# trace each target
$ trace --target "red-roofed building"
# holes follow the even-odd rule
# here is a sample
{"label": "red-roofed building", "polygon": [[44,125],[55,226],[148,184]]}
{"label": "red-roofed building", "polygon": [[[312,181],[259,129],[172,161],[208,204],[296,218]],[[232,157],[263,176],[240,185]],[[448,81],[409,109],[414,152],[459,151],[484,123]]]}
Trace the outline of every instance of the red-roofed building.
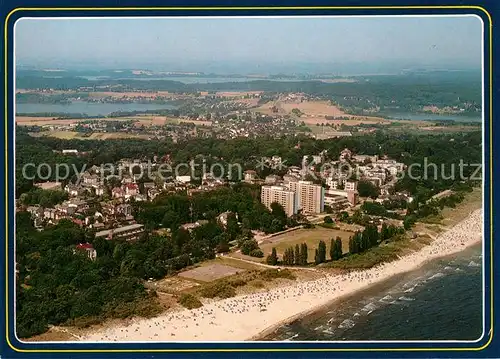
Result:
{"label": "red-roofed building", "polygon": [[112,197],[115,198],[123,198],[124,196],[124,192],[121,187],[116,187],[112,189]]}
{"label": "red-roofed building", "polygon": [[85,251],[86,251],[88,258],[92,260],[95,260],[97,256],[97,252],[96,251],[90,243],[81,243],[76,246],[76,250]]}
{"label": "red-roofed building", "polygon": [[73,218],[72,221],[74,223],[81,227],[85,224],[84,223],[82,220],[75,218]]}
{"label": "red-roofed building", "polygon": [[139,188],[137,184],[135,183],[127,183],[122,186],[122,190],[123,188],[125,192],[125,195],[130,196],[134,196],[138,194],[139,192]]}

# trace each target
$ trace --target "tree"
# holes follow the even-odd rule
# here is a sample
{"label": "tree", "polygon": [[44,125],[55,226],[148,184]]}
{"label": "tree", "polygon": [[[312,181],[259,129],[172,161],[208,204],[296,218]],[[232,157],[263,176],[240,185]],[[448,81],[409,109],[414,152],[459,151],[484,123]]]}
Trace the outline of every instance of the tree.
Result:
{"label": "tree", "polygon": [[300,255],[301,265],[307,265],[308,261],[308,250],[307,245],[306,243],[302,243],[301,246]]}
{"label": "tree", "polygon": [[362,225],[363,223],[363,215],[362,215],[360,210],[358,208],[357,211],[356,209],[352,215],[352,219],[353,223],[360,224]]}
{"label": "tree", "polygon": [[289,249],[289,265],[294,265],[295,261],[295,256],[294,249],[295,248],[291,247]]}
{"label": "tree", "polygon": [[391,237],[389,231],[387,224],[384,222],[382,225],[380,236],[380,240],[383,241],[387,240]]}
{"label": "tree", "polygon": [[283,206],[276,202],[272,202],[270,208],[271,206],[271,212],[272,216],[278,219],[286,221],[287,217],[286,213],[283,207]]}
{"label": "tree", "polygon": [[227,217],[227,220],[226,231],[229,236],[229,241],[232,241],[236,239],[238,235],[242,233],[241,227],[239,226],[238,222],[234,213],[229,213]]}
{"label": "tree", "polygon": [[294,264],[297,265],[301,265],[301,260],[299,244],[296,244],[295,248],[294,259]]}
{"label": "tree", "polygon": [[288,248],[284,250],[282,258],[282,263],[283,265],[287,265],[288,261]]}
{"label": "tree", "polygon": [[315,259],[314,263],[317,265],[321,263],[321,259],[319,254],[319,250],[317,248],[315,251]]}
{"label": "tree", "polygon": [[335,240],[333,238],[331,239],[330,250],[330,256],[332,260],[337,260],[341,258],[343,254],[342,251],[342,245],[341,238],[337,236]]}
{"label": "tree", "polygon": [[338,216],[338,220],[341,222],[347,222],[348,218],[349,220],[349,216],[348,212],[344,211],[343,211],[341,212],[340,212]]}
{"label": "tree", "polygon": [[263,252],[260,248],[258,248],[253,250],[248,254],[253,257],[262,258],[264,257],[264,253]]}
{"label": "tree", "polygon": [[166,212],[165,211],[162,222],[163,227],[167,228],[171,228],[173,230],[177,229],[181,223],[180,219],[178,215],[175,211],[171,210]]}
{"label": "tree", "polygon": [[358,231],[350,238],[349,247],[349,252],[352,254],[360,253],[363,251],[362,234]]}
{"label": "tree", "polygon": [[337,259],[338,259],[342,258],[343,254],[342,244],[342,240],[338,235],[336,238],[335,244],[336,242],[337,255]]}
{"label": "tree", "polygon": [[378,243],[379,238],[379,234],[376,226],[374,225],[368,225],[363,232],[364,244],[364,248],[365,250],[372,247],[376,246]]}
{"label": "tree", "polygon": [[404,228],[405,230],[409,230],[412,228],[416,221],[416,216],[414,215],[409,215],[411,216],[406,216],[403,222]]}
{"label": "tree", "polygon": [[287,247],[283,253],[282,261],[283,265],[288,265],[289,261],[289,252]]}
{"label": "tree", "polygon": [[252,255],[251,254],[252,251],[260,249],[256,240],[247,240],[245,241],[244,241],[241,247],[241,250],[242,254],[248,255]]}
{"label": "tree", "polygon": [[337,251],[336,250],[336,244],[334,239],[332,238],[331,237],[330,246],[330,256],[331,260],[335,260],[337,259],[336,256]]}
{"label": "tree", "polygon": [[276,248],[275,249],[273,246],[271,255],[268,256],[266,260],[267,264],[272,265],[277,265],[278,259],[277,255]]}
{"label": "tree", "polygon": [[366,231],[362,231],[359,236],[360,240],[359,253],[363,252],[369,249],[370,247],[369,236],[364,233]]}
{"label": "tree", "polygon": [[290,247],[286,249],[283,256],[283,264],[286,265],[294,265],[295,261],[294,256],[294,248],[292,247]]}
{"label": "tree", "polygon": [[320,240],[317,251],[318,253],[318,257],[319,263],[324,263],[326,260],[326,245],[324,241]]}
{"label": "tree", "polygon": [[215,251],[218,253],[226,253],[230,251],[231,249],[231,248],[225,237],[226,236],[221,236],[222,238],[217,241],[218,243],[216,248],[215,246]]}
{"label": "tree", "polygon": [[324,223],[329,224],[333,223],[333,219],[329,216],[325,216],[324,219]]}
{"label": "tree", "polygon": [[182,228],[180,228],[172,234],[172,239],[178,248],[183,248],[183,246],[190,242],[191,238],[190,232],[189,231]]}
{"label": "tree", "polygon": [[365,201],[361,207],[361,208],[366,214],[380,216],[388,216],[388,213],[385,207],[381,204],[375,202],[371,202]]}
{"label": "tree", "polygon": [[378,188],[370,182],[365,180],[362,180],[358,182],[358,184],[357,189],[360,197],[369,197],[375,199],[379,196],[380,192]]}

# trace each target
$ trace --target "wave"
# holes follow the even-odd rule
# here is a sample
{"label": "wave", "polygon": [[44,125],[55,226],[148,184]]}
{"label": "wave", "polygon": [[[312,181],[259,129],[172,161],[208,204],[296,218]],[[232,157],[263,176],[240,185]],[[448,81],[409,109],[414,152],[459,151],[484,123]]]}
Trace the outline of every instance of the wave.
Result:
{"label": "wave", "polygon": [[378,308],[372,303],[370,303],[366,305],[361,309],[361,311],[366,312],[367,315],[371,313]]}
{"label": "wave", "polygon": [[290,341],[295,338],[298,337],[299,334],[296,334],[286,339],[283,340],[285,341]]}
{"label": "wave", "polygon": [[414,287],[416,282],[417,281],[410,281],[412,282],[408,282],[403,285],[403,288],[407,288]]}
{"label": "wave", "polygon": [[428,278],[429,280],[439,278],[444,276],[444,274],[440,272],[437,273]]}
{"label": "wave", "polygon": [[470,267],[480,267],[481,265],[473,261],[470,261],[468,265]]}
{"label": "wave", "polygon": [[388,295],[385,296],[379,300],[379,302],[387,304],[395,304],[396,302],[393,298],[392,296]]}
{"label": "wave", "polygon": [[404,301],[414,301],[415,299],[410,297],[402,296],[398,298],[399,300]]}
{"label": "wave", "polygon": [[340,329],[349,329],[355,326],[355,322],[353,320],[349,319],[345,319],[338,327]]}

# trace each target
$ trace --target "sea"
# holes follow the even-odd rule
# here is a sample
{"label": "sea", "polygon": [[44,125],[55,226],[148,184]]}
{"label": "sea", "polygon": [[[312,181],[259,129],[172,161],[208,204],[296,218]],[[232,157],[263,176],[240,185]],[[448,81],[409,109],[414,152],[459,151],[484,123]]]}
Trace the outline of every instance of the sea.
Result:
{"label": "sea", "polygon": [[483,329],[483,303],[482,246],[479,244],[468,248],[457,254],[430,261],[415,271],[393,277],[388,280],[346,298],[340,299],[311,314],[294,321],[275,330],[259,340],[282,341],[354,341],[365,340],[369,341],[412,340],[475,340],[481,337]]}

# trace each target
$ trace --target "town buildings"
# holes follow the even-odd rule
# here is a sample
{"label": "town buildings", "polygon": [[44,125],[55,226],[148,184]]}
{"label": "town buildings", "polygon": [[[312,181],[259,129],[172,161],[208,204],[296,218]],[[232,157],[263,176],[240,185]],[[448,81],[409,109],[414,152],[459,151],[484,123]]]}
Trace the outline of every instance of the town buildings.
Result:
{"label": "town buildings", "polygon": [[144,231],[144,226],[141,224],[133,224],[125,226],[101,231],[100,231],[95,234],[95,238],[103,238],[109,240],[124,240],[129,241],[136,240]]}
{"label": "town buildings", "polygon": [[48,182],[37,183],[33,185],[44,190],[61,190],[62,188],[62,183],[60,182],[50,182],[46,181]]}

